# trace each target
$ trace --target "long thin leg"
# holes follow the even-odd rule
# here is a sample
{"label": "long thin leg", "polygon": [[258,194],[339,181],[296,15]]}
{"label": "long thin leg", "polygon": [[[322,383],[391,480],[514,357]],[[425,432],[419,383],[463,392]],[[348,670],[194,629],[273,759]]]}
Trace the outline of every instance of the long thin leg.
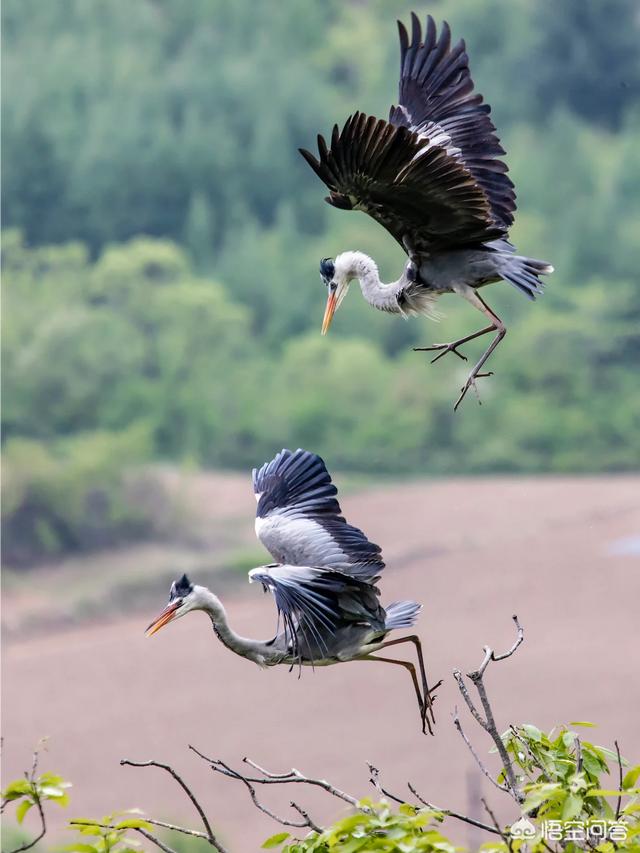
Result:
{"label": "long thin leg", "polygon": [[492,353],[506,334],[506,329],[502,321],[488,306],[474,289],[467,287],[461,293],[472,305],[488,317],[492,322],[493,327],[497,332],[495,337],[487,349],[483,354],[470,373],[458,399],[454,407],[455,412],[464,398],[469,388],[473,387],[477,393],[476,378],[489,376],[493,373],[480,373],[481,369]]}
{"label": "long thin leg", "polygon": [[425,697],[425,705],[424,709],[425,715],[428,709],[435,725],[435,719],[431,695],[441,682],[438,683],[435,687],[430,689],[428,685],[422,650],[421,641],[416,634],[405,637],[388,641],[381,645],[380,648],[385,648],[403,643],[410,642],[415,646],[421,677],[424,697]]}
{"label": "long thin leg", "polygon": [[455,290],[466,299],[478,310],[490,319],[492,325],[458,340],[444,344],[437,344],[426,347],[415,347],[414,351],[441,351],[430,363],[434,363],[448,353],[452,352],[466,362],[466,357],[456,349],[463,344],[494,331],[498,332],[487,349],[471,371],[454,406],[454,411],[456,411],[468,391],[472,386],[477,392],[476,379],[493,375],[492,372],[480,373],[481,369],[497,346],[507,333],[503,322],[489,307],[479,295],[475,289],[469,286],[463,286]]}
{"label": "long thin leg", "polygon": [[412,351],[434,351],[441,350],[441,352],[431,360],[432,364],[436,362],[441,358],[450,352],[452,352],[465,362],[468,358],[458,351],[457,348],[465,343],[495,330],[495,326],[492,324],[486,328],[457,340],[449,343],[437,344],[424,347],[414,347]]}
{"label": "long thin leg", "polygon": [[418,701],[422,726],[422,732],[425,733],[428,725],[429,733],[433,735],[431,724],[424,710],[425,706],[420,690],[414,665],[411,662],[382,657],[377,657],[372,654],[357,659],[362,660],[385,662],[401,666],[410,672]]}

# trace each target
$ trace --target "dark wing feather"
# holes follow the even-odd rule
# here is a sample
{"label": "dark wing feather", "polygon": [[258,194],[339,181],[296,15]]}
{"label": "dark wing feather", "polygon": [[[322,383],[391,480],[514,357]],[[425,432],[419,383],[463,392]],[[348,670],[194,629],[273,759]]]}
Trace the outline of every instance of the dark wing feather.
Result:
{"label": "dark wing feather", "polygon": [[340,507],[336,498],[337,490],[333,483],[322,459],[318,456],[302,449],[293,452],[284,448],[274,459],[252,472],[254,492],[258,500],[257,517],[264,517],[276,510],[282,514],[295,515],[301,513],[317,515],[340,515]]}
{"label": "dark wing feather", "polygon": [[256,535],[278,562],[293,565],[333,568],[371,582],[384,568],[380,547],[369,541],[362,531],[348,524],[342,515],[336,489],[322,459],[317,455],[301,449],[294,451],[283,449],[272,461],[253,471],[253,485],[257,500]]}
{"label": "dark wing feather", "polygon": [[334,126],[329,149],[322,136],[318,138],[319,160],[303,149],[301,154],[332,192],[327,201],[337,207],[364,210],[386,228],[407,251],[418,254],[460,247],[504,236],[504,228],[495,222],[486,193],[463,162],[457,149],[451,149],[449,137],[437,128],[430,139],[407,128],[357,113],[348,119],[341,132]]}
{"label": "dark wing feather", "polygon": [[444,21],[438,37],[433,17],[428,16],[423,40],[420,22],[413,12],[411,39],[403,24],[398,22],[401,50],[399,96],[399,107],[392,107],[389,119],[391,123],[430,136],[439,130],[447,134],[452,144],[460,150],[463,162],[484,190],[490,202],[494,218],[507,229],[512,225],[514,212],[516,208],[513,184],[507,174],[507,166],[499,157],[505,153],[490,117],[490,106],[483,102],[482,96],[474,91],[464,39],[452,46],[449,25]]}
{"label": "dark wing feather", "polygon": [[331,639],[337,630],[347,624],[366,624],[378,631],[385,631],[385,613],[379,602],[377,588],[366,582],[335,570],[285,565],[254,568],[249,574],[251,582],[259,582],[274,595],[279,617],[283,623],[286,643],[291,647],[292,657],[301,659],[300,641],[303,640],[306,648],[317,648],[322,656],[327,656],[331,645]]}

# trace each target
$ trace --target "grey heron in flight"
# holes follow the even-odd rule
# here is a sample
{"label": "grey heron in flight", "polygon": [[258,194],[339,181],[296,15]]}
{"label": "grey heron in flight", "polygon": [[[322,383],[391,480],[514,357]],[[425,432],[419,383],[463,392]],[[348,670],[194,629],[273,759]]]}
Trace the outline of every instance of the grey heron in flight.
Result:
{"label": "grey heron in flight", "polygon": [[[192,584],[185,574],[171,585],[168,605],[147,628],[148,635],[192,611],[201,610],[209,615],[216,635],[227,648],[264,668],[284,663],[289,666],[323,666],[354,660],[377,661],[400,665],[410,673],[419,706],[423,732],[433,732],[432,690],[428,685],[420,641],[416,634],[387,640],[390,631],[412,627],[422,606],[410,599],[381,606],[376,582],[384,568],[380,547],[369,541],[363,532],[346,522],[337,499],[337,491],[321,457],[304,450],[285,450],[253,473],[253,486],[257,501],[256,534],[277,562],[250,570],[248,579],[274,594],[279,623],[274,639],[258,640],[241,637],[229,626],[225,609],[218,597],[205,587]],[[412,662],[375,654],[381,650],[404,643],[414,644],[420,679]]]}
{"label": "grey heron in flight", "polygon": [[453,342],[414,348],[418,351],[438,351],[432,363],[451,352],[466,361],[458,347],[474,339],[495,332],[492,342],[470,372],[455,405],[455,410],[478,378],[491,375],[481,369],[506,333],[505,325],[479,294],[480,287],[505,279],[532,301],[542,290],[541,275],[552,273],[553,267],[546,262],[517,255],[508,238],[516,207],[514,188],[501,157],[504,153],[483,97],[474,92],[464,40],[452,46],[449,26],[445,21],[438,36],[433,18],[428,15],[424,37],[418,17],[412,13],[411,37],[399,21],[400,47],[399,104],[391,108],[388,122],[357,112],[348,118],[341,131],[335,124],[329,144],[318,135],[318,158],[301,148],[301,154],[331,192],[326,201],[339,209],[364,211],[387,229],[405,251],[409,259],[399,280],[383,285],[375,261],[360,251],[348,251],[320,262],[320,275],[329,292],[321,332],[325,334],[353,279],[358,279],[365,301],[380,310],[396,314],[436,316],[435,301],[442,293],[458,293],[487,318],[488,326]]}

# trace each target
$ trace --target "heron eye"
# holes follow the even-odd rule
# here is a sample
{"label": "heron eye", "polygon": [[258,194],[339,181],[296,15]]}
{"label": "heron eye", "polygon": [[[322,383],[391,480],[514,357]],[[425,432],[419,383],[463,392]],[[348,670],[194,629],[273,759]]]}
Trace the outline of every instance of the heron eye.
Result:
{"label": "heron eye", "polygon": [[335,292],[337,288],[337,283],[334,281],[330,281],[328,284],[328,288],[329,288],[331,292]]}

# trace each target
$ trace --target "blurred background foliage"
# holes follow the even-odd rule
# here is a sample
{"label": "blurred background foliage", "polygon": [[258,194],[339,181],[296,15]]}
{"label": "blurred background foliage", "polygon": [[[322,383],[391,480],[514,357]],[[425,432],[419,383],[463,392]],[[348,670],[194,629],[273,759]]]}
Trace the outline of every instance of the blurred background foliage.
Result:
{"label": "blurred background foliage", "polygon": [[452,23],[454,38],[466,37],[476,85],[492,105],[522,207],[512,237],[523,252],[552,261],[557,268],[544,298],[532,306],[506,285],[491,287],[488,297],[511,331],[492,364],[497,375],[482,383],[482,408],[471,397],[456,416],[451,408],[466,368],[450,359],[433,366],[409,347],[448,339],[476,328],[476,317],[459,299],[441,299],[442,324],[377,315],[356,295],[346,301],[326,341],[318,336],[325,294],[317,272],[319,258],[356,247],[375,256],[387,281],[397,276],[403,257],[389,236],[367,217],[333,210],[323,203],[323,188],[296,152],[358,108],[384,117],[396,94],[398,48],[394,20],[412,8],[403,0],[261,2],[211,0],[86,3],[81,0],[5,0],[3,7],[3,291],[5,544],[14,563],[42,554],[99,546],[109,531],[112,539],[146,536],[157,527],[154,510],[131,494],[136,469],[155,459],[243,469],[262,462],[283,446],[307,446],[325,455],[332,467],[379,474],[622,471],[637,467],[640,451],[638,247],[640,243],[640,53],[640,14],[636,0],[483,0],[437,0],[412,6]]}

